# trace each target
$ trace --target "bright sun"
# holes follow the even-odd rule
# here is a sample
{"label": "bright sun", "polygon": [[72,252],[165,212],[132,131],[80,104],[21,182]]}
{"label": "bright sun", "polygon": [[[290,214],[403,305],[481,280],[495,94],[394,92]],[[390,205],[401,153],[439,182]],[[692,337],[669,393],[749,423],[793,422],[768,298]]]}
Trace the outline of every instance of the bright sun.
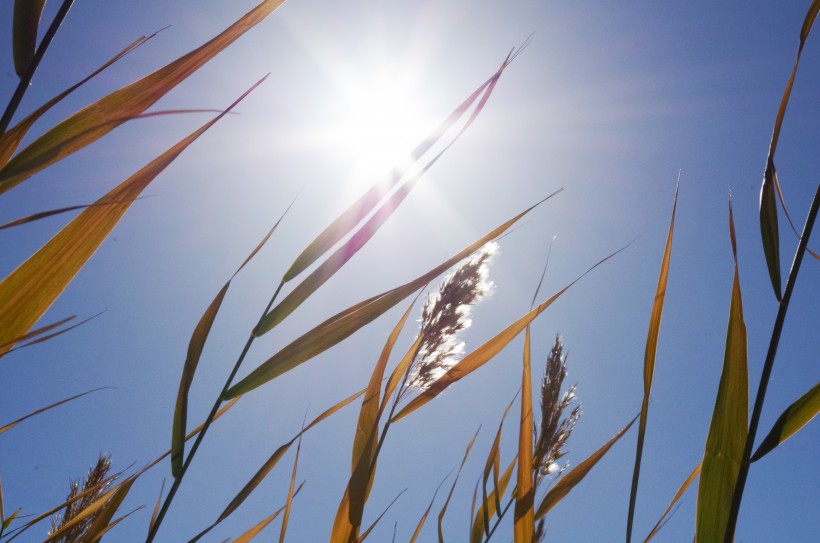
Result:
{"label": "bright sun", "polygon": [[351,183],[358,187],[366,186],[387,173],[394,167],[403,165],[409,154],[436,125],[431,119],[425,117],[418,97],[412,96],[412,86],[383,75],[370,78],[345,85],[341,90],[340,110],[326,129],[326,135],[336,151],[352,162]]}

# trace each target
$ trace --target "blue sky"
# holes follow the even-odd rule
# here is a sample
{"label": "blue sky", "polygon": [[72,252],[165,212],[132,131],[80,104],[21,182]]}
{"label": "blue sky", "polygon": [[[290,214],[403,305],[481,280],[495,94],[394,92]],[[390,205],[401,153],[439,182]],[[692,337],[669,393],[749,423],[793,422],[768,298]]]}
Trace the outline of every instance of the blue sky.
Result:
{"label": "blue sky", "polygon": [[[475,347],[527,311],[551,240],[555,237],[543,298],[565,285],[597,260],[634,240],[630,248],[582,280],[535,322],[534,363],[539,372],[555,334],[562,333],[583,414],[569,445],[571,466],[595,450],[640,410],[644,342],[678,173],[681,179],[672,263],[659,347],[636,517],[636,535],[644,536],[701,457],[720,375],[733,267],[728,234],[727,195],[732,190],[749,347],[750,390],[755,391],[776,310],[760,246],[757,201],[774,117],[797,50],[798,35],[809,2],[633,3],[559,2],[303,2],[292,0],[158,103],[154,109],[224,108],[266,72],[269,79],[187,151],[150,186],[44,319],[107,312],[71,334],[3,358],[0,421],[5,422],[74,393],[100,386],[113,387],[40,416],[3,435],[0,462],[6,508],[34,514],[57,502],[102,450],[111,452],[116,469],[148,462],[167,449],[177,385],[190,333],[211,298],[298,193],[295,205],[265,250],[234,282],[208,344],[193,386],[189,422],[201,420],[279,279],[298,253],[375,177],[367,150],[391,138],[388,129],[410,117],[404,133],[431,128],[497,69],[509,50],[533,34],[531,44],[506,71],[483,113],[366,248],[284,324],[254,344],[243,374],[321,320],[373,294],[414,278],[524,208],[563,186],[564,191],[535,211],[526,224],[504,239],[490,271],[496,292],[475,309],[466,349]],[[273,450],[297,432],[306,410],[309,418],[365,385],[385,339],[403,309],[402,305],[343,344],[248,395],[207,436],[157,541],[185,541],[213,519]],[[399,541],[407,540],[439,481],[456,465],[478,424],[484,425],[448,513],[447,540],[462,541],[466,530],[470,496],[501,414],[520,384],[521,339],[486,366],[390,430],[365,518],[373,519],[400,490],[408,489],[371,538],[389,542],[396,521]],[[47,55],[19,113],[28,112],[111,57],[138,36],[172,26],[72,96],[34,129],[42,130],[80,108],[198,46],[244,14],[254,2],[77,2]],[[2,222],[37,211],[93,201],[200,124],[204,114],[136,120],[0,198]],[[736,540],[813,542],[820,531],[820,485],[815,462],[820,439],[815,422],[751,468]],[[357,407],[351,406],[305,436],[299,470],[307,484],[293,506],[290,541],[325,541],[346,482]],[[587,479],[548,516],[548,541],[616,541],[623,537],[636,433],[623,438]],[[802,226],[820,167],[817,151],[820,70],[818,37],[809,37],[778,148],[777,167],[792,217]],[[809,258],[802,269],[769,388],[760,433],[765,433],[783,409],[818,381],[817,331],[818,263]],[[288,457],[240,511],[213,533],[210,542],[237,535],[283,503],[290,471]],[[61,217],[2,232],[1,274],[7,274],[68,221]],[[166,463],[138,481],[123,509],[148,506],[118,527],[111,540],[139,541],[169,467]],[[398,103],[386,104],[374,141],[357,141],[356,115],[386,92],[359,96],[385,86]],[[694,529],[695,487],[657,540],[688,541]],[[0,62],[3,97],[17,81],[8,53]],[[783,267],[787,270],[796,241],[781,218]],[[517,429],[510,415],[501,460],[513,458]],[[409,325],[397,349],[403,352],[416,331]],[[9,43],[10,24],[2,25],[0,43]],[[421,540],[433,540],[433,520]]]}

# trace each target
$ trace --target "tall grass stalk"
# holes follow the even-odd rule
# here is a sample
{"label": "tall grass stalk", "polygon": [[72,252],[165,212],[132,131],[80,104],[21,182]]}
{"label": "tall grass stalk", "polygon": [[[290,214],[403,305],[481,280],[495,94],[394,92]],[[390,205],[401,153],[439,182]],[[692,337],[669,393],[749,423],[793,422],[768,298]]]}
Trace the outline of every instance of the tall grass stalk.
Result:
{"label": "tall grass stalk", "polygon": [[784,293],[780,302],[760,380],[752,413],[742,459],[732,499],[724,543],[732,543],[734,537],[738,515],[749,469],[753,446],[762,411],[763,406],[782,330],[792,294],[807,246],[820,206],[820,184],[816,190],[792,264]]}

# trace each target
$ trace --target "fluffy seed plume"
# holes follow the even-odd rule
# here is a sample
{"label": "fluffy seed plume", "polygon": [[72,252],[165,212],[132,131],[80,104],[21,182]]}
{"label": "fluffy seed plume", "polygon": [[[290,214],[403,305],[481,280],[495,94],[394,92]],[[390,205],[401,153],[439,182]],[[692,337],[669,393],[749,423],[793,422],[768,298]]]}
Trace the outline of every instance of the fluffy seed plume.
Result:
{"label": "fluffy seed plume", "polygon": [[[69,485],[70,489],[66,502],[89,489],[94,489],[79,499],[69,504],[65,509],[62,514],[52,518],[50,534],[55,532],[65,526],[80,513],[105,493],[108,489],[110,482],[102,484],[108,474],[111,465],[110,456],[106,454],[101,454],[95,465],[90,467],[84,481],[71,481]],[[71,543],[84,540],[86,533],[96,517],[92,514],[62,534],[54,543]]]}
{"label": "fluffy seed plume", "polygon": [[437,291],[429,294],[426,299],[422,313],[420,335],[422,340],[410,372],[410,386],[422,391],[452,367],[463,352],[465,343],[459,338],[459,333],[471,325],[470,315],[471,307],[487,295],[492,287],[492,282],[488,280],[488,262],[498,249],[497,244],[490,242],[466,259],[449,275],[445,278]]}
{"label": "fluffy seed plume", "polygon": [[576,405],[566,416],[566,413],[575,398],[575,384],[561,395],[561,390],[566,373],[566,357],[563,353],[563,344],[560,336],[557,335],[547,360],[541,387],[541,426],[535,429],[535,448],[533,458],[534,479],[537,486],[544,477],[550,475],[558,476],[567,466],[560,466],[557,462],[566,452],[564,448],[581,414],[580,407]]}

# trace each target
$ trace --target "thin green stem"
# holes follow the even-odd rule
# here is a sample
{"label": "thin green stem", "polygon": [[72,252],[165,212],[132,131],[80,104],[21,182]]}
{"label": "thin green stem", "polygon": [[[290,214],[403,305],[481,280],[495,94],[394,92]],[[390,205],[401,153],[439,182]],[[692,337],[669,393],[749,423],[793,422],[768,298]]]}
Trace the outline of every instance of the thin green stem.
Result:
{"label": "thin green stem", "polygon": [[734,537],[739,510],[748,473],[753,446],[772,369],[791,296],[816,217],[820,208],[820,184],[819,184],[812,203],[794,258],[783,297],[780,303],[763,369],[761,376],[739,471],[735,486],[724,539],[724,543],[732,543]]}
{"label": "thin green stem", "polygon": [[496,520],[493,526],[487,534],[486,539],[484,539],[484,543],[488,543],[497,528],[500,524],[504,516],[509,509],[513,502],[516,494],[517,487],[516,487],[504,508],[498,515]]}
{"label": "thin green stem", "polygon": [[30,84],[36,70],[73,3],[73,0],[64,0],[38,47],[25,73],[21,78],[15,91],[6,108],[0,121],[0,135],[5,133]]}
{"label": "thin green stem", "polygon": [[[231,385],[256,336],[251,333],[244,347],[213,406],[194,442],[182,466],[179,476],[174,481],[148,534],[146,543],[152,543],[167,511],[200,444],[214,419],[219,408],[223,402],[223,397]],[[269,312],[285,282],[280,283],[267,305],[258,322]]]}

